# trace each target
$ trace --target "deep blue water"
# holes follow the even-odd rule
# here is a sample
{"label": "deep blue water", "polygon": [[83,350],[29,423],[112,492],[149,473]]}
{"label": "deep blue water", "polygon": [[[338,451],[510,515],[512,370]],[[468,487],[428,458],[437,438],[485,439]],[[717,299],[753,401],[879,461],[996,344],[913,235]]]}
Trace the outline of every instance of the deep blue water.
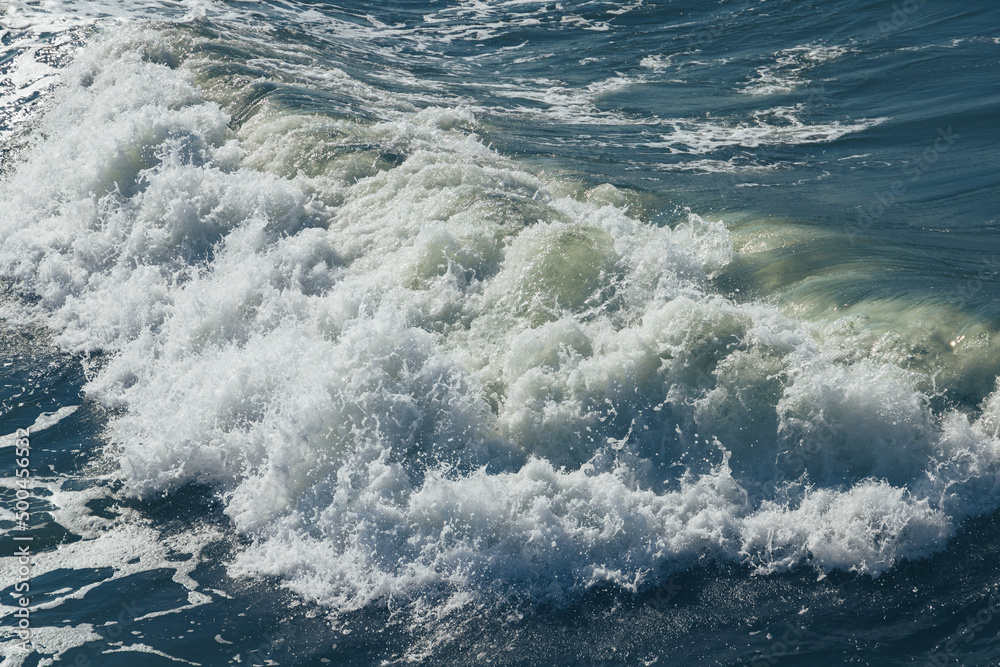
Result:
{"label": "deep blue water", "polygon": [[[134,2],[9,2],[0,20],[0,435],[0,532],[0,654],[7,665],[381,665],[402,663],[464,665],[987,665],[1000,663],[1000,81],[1000,5],[983,0],[955,6],[929,0],[537,2]],[[18,600],[28,595],[30,647],[18,636]],[[30,456],[18,454],[17,429],[29,429]],[[28,544],[31,575],[19,577],[19,552]]]}

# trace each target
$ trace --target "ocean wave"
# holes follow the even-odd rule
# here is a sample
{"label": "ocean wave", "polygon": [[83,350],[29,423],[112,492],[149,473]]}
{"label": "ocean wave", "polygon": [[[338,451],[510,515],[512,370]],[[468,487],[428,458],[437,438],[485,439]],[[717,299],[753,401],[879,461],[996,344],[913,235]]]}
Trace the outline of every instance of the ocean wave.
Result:
{"label": "ocean wave", "polygon": [[[199,483],[219,494],[234,528],[250,542],[230,564],[233,574],[280,576],[289,587],[339,612],[389,603],[428,619],[495,598],[561,603],[602,584],[639,591],[704,558],[743,564],[765,574],[807,566],[879,576],[899,562],[941,550],[961,518],[997,508],[999,394],[991,394],[975,415],[934,407],[925,376],[859,348],[856,337],[761,302],[739,303],[717,294],[712,282],[736,255],[726,226],[693,214],[672,227],[651,224],[618,205],[610,184],[573,198],[559,179],[539,174],[488,147],[475,132],[477,117],[463,107],[352,114],[339,102],[305,109],[191,46],[204,38],[196,27],[165,30],[125,24],[88,45],[64,74],[34,141],[0,185],[0,272],[30,299],[5,304],[49,325],[63,349],[105,353],[85,390],[111,408],[106,455],[129,494],[146,499]],[[679,125],[667,143],[697,153],[719,146],[824,141],[873,124],[811,126],[778,109],[787,126],[730,127],[707,121],[688,133]],[[342,74],[329,87],[350,90],[349,74]]]}

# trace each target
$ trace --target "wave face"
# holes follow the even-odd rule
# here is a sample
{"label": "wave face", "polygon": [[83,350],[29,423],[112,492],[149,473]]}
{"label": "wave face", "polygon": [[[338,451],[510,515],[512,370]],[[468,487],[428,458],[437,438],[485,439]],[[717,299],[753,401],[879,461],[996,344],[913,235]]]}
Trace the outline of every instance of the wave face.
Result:
{"label": "wave face", "polygon": [[[145,501],[188,492],[216,498],[239,545],[227,563],[229,576],[270,577],[335,616],[384,607],[413,627],[437,628],[487,611],[563,607],[605,588],[644,593],[709,561],[762,574],[847,571],[878,578],[900,564],[941,552],[965,520],[1000,508],[1000,406],[991,318],[970,319],[965,304],[885,286],[862,293],[845,249],[816,276],[802,276],[792,250],[849,245],[859,228],[808,229],[781,220],[750,224],[705,203],[706,187],[678,180],[692,207],[665,206],[662,195],[630,177],[580,176],[582,129],[609,126],[638,134],[609,149],[608,168],[634,147],[663,157],[667,174],[764,178],[795,161],[781,152],[835,144],[895,122],[879,112],[844,119],[809,119],[802,107],[760,97],[795,93],[828,65],[869,45],[806,43],[783,49],[731,88],[740,103],[761,107],[742,121],[637,114],[608,106],[608,97],[681,72],[701,49],[664,55],[645,50],[634,71],[582,85],[500,75],[473,97],[475,79],[452,85],[440,71],[443,48],[462,67],[474,68],[475,43],[517,50],[513,35],[547,29],[548,8],[454,7],[416,22],[402,7],[397,21],[281,3],[258,15],[234,5],[137,5],[113,27],[103,18],[69,14],[56,42],[58,82],[25,120],[4,116],[13,157],[0,186],[0,269],[12,293],[3,307],[9,321],[44,323],[60,350],[88,359],[84,394],[107,410],[101,459],[126,496]],[[576,40],[617,28],[640,3],[615,24],[611,6],[563,15]],[[554,156],[516,154],[554,124],[569,128]],[[51,74],[40,70],[14,93],[20,110]],[[646,40],[649,17],[632,26]],[[434,655],[424,644],[409,657]]]}

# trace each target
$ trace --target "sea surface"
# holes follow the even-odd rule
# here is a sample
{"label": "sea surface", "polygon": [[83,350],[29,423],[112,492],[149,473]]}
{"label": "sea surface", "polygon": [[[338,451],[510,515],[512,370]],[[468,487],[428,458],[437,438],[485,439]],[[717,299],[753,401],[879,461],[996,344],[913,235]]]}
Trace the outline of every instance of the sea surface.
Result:
{"label": "sea surface", "polygon": [[923,0],[464,0],[326,1],[8,0],[0,5],[0,646],[3,666],[346,665],[672,666],[677,665],[1000,665],[1000,2]]}

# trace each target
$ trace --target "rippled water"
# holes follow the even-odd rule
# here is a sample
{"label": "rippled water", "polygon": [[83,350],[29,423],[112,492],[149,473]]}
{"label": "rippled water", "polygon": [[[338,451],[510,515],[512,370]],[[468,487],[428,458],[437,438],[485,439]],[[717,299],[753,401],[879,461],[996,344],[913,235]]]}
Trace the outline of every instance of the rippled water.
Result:
{"label": "rippled water", "polygon": [[3,374],[2,609],[3,664],[448,664],[563,665],[738,664],[990,664],[999,660],[1000,363],[998,258],[1000,9],[987,1],[955,7],[928,2],[431,2],[249,2],[9,3],[0,22],[0,248]]}

